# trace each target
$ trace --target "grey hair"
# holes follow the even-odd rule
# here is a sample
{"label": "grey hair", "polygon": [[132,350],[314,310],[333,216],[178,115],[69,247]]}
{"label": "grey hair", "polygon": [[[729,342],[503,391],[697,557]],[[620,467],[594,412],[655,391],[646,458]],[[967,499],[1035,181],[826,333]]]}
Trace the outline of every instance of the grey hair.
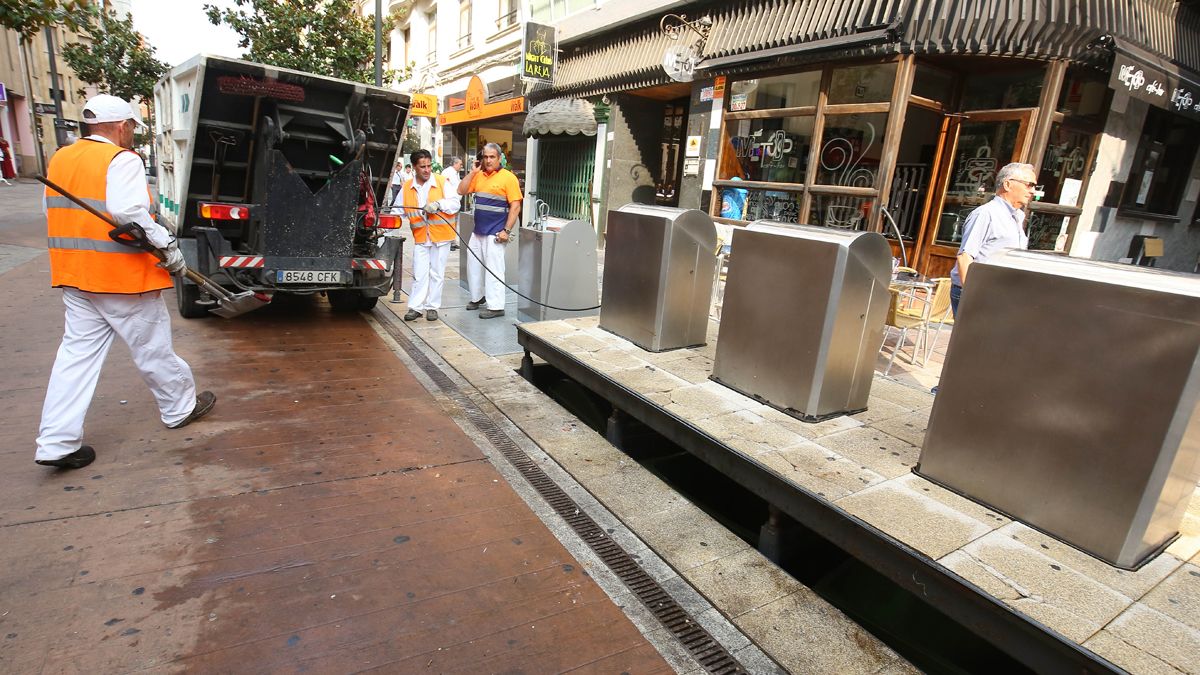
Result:
{"label": "grey hair", "polygon": [[502,155],[503,151],[500,146],[496,143],[492,142],[487,142],[484,147],[486,149],[490,149],[495,151],[498,157]]}
{"label": "grey hair", "polygon": [[995,191],[998,192],[1003,189],[1003,185],[1006,180],[1014,178],[1018,173],[1027,171],[1032,174],[1036,173],[1033,164],[1014,162],[1006,165],[1000,169],[996,176]]}

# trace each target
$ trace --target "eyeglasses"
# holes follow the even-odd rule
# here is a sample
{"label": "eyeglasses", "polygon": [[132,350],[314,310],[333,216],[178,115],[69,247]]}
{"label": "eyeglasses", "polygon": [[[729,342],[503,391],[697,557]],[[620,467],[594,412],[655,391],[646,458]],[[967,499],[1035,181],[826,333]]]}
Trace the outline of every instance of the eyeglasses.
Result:
{"label": "eyeglasses", "polygon": [[1027,181],[1016,179],[1008,179],[1026,186],[1029,190],[1035,188],[1037,184],[1036,181]]}

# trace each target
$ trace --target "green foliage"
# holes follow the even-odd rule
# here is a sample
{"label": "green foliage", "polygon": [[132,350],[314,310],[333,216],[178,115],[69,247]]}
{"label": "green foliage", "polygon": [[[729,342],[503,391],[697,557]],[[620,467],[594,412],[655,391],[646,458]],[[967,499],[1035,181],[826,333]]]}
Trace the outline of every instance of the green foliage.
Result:
{"label": "green foliage", "polygon": [[[131,18],[118,18],[114,13],[107,11],[81,31],[92,39],[93,45],[79,43],[64,45],[62,49],[63,58],[83,82],[95,85],[99,90],[127,100],[141,99],[150,100],[155,83],[167,72],[168,66],[154,57],[154,47],[145,42],[133,27]],[[85,94],[80,88],[80,97]]]}
{"label": "green foliage", "polygon": [[[233,0],[238,9],[227,9],[205,4],[205,12],[213,25],[227,24],[242,37],[238,44],[245,51],[242,58],[251,61],[370,84],[374,83],[374,17],[359,14],[354,0],[327,0],[318,3],[307,0]],[[383,30],[385,34],[393,29],[396,19],[394,14],[383,18]],[[384,74],[385,81],[390,81],[398,75],[391,70]]]}
{"label": "green foliage", "polygon": [[88,23],[95,13],[95,9],[91,0],[0,0],[0,26],[20,33],[21,41],[28,43],[42,28],[63,25],[70,30],[78,31]]}

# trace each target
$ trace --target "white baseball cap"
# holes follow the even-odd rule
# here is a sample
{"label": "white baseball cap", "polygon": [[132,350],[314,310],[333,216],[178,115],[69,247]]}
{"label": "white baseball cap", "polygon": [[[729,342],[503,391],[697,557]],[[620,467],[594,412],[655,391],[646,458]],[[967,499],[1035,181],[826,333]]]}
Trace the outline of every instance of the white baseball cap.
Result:
{"label": "white baseball cap", "polygon": [[83,108],[83,122],[88,123],[102,123],[123,121],[127,119],[133,119],[137,126],[144,129],[146,125],[142,122],[140,110],[130,103],[118,97],[107,94],[98,94],[87,101]]}

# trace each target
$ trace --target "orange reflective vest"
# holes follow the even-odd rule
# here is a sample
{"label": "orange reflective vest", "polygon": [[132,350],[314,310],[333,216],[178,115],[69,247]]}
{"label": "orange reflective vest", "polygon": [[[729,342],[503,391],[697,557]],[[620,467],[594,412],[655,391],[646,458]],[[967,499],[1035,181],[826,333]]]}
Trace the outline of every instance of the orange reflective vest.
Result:
{"label": "orange reflective vest", "polygon": [[[414,179],[405,183],[402,190],[404,211],[409,220],[415,243],[440,242],[452,241],[456,239],[456,232],[453,225],[456,219],[453,215],[429,215],[418,207],[418,198]],[[434,174],[430,177],[435,183],[429,187],[427,203],[443,199],[445,192],[445,177],[439,174]]]}
{"label": "orange reflective vest", "polygon": [[[51,281],[53,287],[71,287],[84,291],[100,293],[135,294],[172,287],[170,273],[156,266],[158,261],[152,254],[113,241],[108,236],[111,226],[48,187],[45,192],[48,228],[48,244],[51,267]],[[113,144],[81,138],[73,144],[59,149],[52,157],[48,170],[50,180],[102,212],[106,211],[107,171],[112,160],[125,149]]]}

